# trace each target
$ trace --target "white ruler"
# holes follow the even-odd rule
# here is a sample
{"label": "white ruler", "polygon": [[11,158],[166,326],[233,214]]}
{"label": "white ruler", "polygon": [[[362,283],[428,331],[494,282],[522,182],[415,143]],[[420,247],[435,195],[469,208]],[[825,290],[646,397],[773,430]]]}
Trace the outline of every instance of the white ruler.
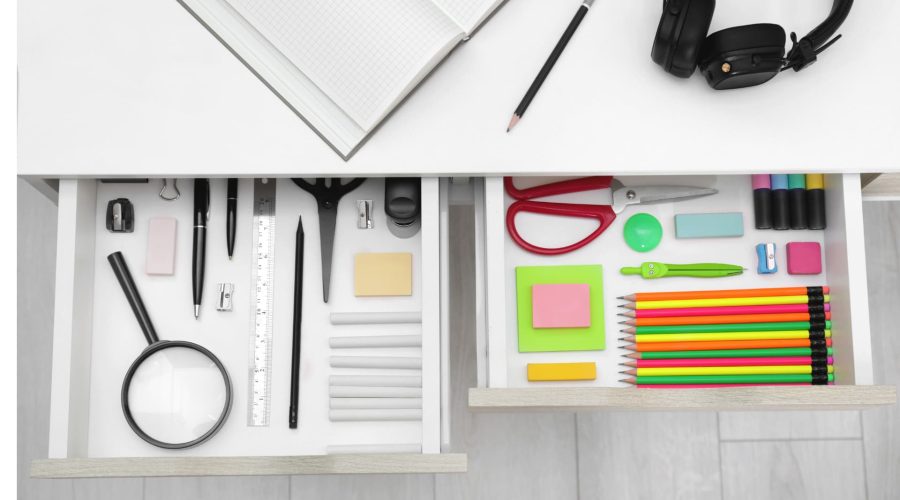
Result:
{"label": "white ruler", "polygon": [[276,179],[254,179],[254,204],[253,237],[254,264],[252,270],[254,289],[251,306],[254,310],[253,321],[251,329],[251,345],[249,371],[248,426],[268,426],[270,416],[272,360],[274,280],[275,216]]}

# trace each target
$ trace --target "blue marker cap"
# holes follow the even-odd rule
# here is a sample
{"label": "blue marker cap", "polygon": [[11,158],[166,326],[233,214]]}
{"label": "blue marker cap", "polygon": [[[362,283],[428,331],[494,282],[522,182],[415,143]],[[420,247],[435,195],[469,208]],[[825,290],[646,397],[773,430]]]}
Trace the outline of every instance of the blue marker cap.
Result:
{"label": "blue marker cap", "polygon": [[771,174],[771,185],[773,190],[783,189],[783,190],[788,188],[788,174]]}

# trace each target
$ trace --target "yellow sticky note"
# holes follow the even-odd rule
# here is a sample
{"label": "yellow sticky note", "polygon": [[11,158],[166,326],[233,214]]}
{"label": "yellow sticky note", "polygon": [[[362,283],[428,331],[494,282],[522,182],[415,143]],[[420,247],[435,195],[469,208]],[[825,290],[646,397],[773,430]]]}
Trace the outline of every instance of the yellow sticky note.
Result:
{"label": "yellow sticky note", "polygon": [[355,296],[408,296],[412,294],[412,253],[361,253],[355,255]]}
{"label": "yellow sticky note", "polygon": [[593,362],[580,362],[578,363],[529,363],[527,366],[527,379],[530,381],[556,381],[579,380],[596,380],[596,364]]}

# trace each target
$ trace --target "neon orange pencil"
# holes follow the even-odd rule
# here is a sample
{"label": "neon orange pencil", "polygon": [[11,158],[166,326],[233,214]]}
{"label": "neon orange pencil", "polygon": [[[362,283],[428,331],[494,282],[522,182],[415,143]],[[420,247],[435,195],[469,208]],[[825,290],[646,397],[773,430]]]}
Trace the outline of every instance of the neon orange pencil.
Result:
{"label": "neon orange pencil", "polygon": [[696,299],[719,298],[754,297],[788,296],[795,295],[820,295],[829,294],[830,290],[828,286],[822,287],[795,287],[773,288],[740,289],[726,290],[707,290],[672,292],[646,292],[627,295],[617,298],[631,301],[650,301]]}
{"label": "neon orange pencil", "polygon": [[824,343],[816,340],[802,339],[769,339],[764,340],[722,341],[667,342],[646,343],[624,346],[627,350],[642,352],[665,351],[723,350],[728,349],[761,349],[795,347],[810,347],[816,345],[824,345],[831,348],[832,339],[825,339]]}
{"label": "neon orange pencil", "polygon": [[686,325],[742,323],[794,322],[801,322],[814,321],[813,317],[821,319],[823,314],[825,320],[831,320],[831,312],[826,312],[813,315],[806,313],[749,314],[705,316],[681,317],[661,317],[655,318],[651,317],[630,319],[619,323],[631,326],[663,326]]}

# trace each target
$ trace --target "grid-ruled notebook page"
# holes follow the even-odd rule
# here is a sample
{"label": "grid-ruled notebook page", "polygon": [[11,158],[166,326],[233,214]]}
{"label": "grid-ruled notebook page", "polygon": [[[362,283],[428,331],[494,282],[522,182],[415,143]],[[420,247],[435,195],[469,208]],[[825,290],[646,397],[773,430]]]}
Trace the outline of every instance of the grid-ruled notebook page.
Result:
{"label": "grid-ruled notebook page", "polygon": [[467,33],[471,33],[503,0],[431,0],[441,8],[461,26]]}
{"label": "grid-ruled notebook page", "polygon": [[431,2],[423,0],[385,0],[371,1],[337,0],[320,1],[306,0],[228,0],[237,11],[365,130],[370,130],[411,85],[426,66],[433,64],[435,56],[460,39],[462,32],[459,26]]}

